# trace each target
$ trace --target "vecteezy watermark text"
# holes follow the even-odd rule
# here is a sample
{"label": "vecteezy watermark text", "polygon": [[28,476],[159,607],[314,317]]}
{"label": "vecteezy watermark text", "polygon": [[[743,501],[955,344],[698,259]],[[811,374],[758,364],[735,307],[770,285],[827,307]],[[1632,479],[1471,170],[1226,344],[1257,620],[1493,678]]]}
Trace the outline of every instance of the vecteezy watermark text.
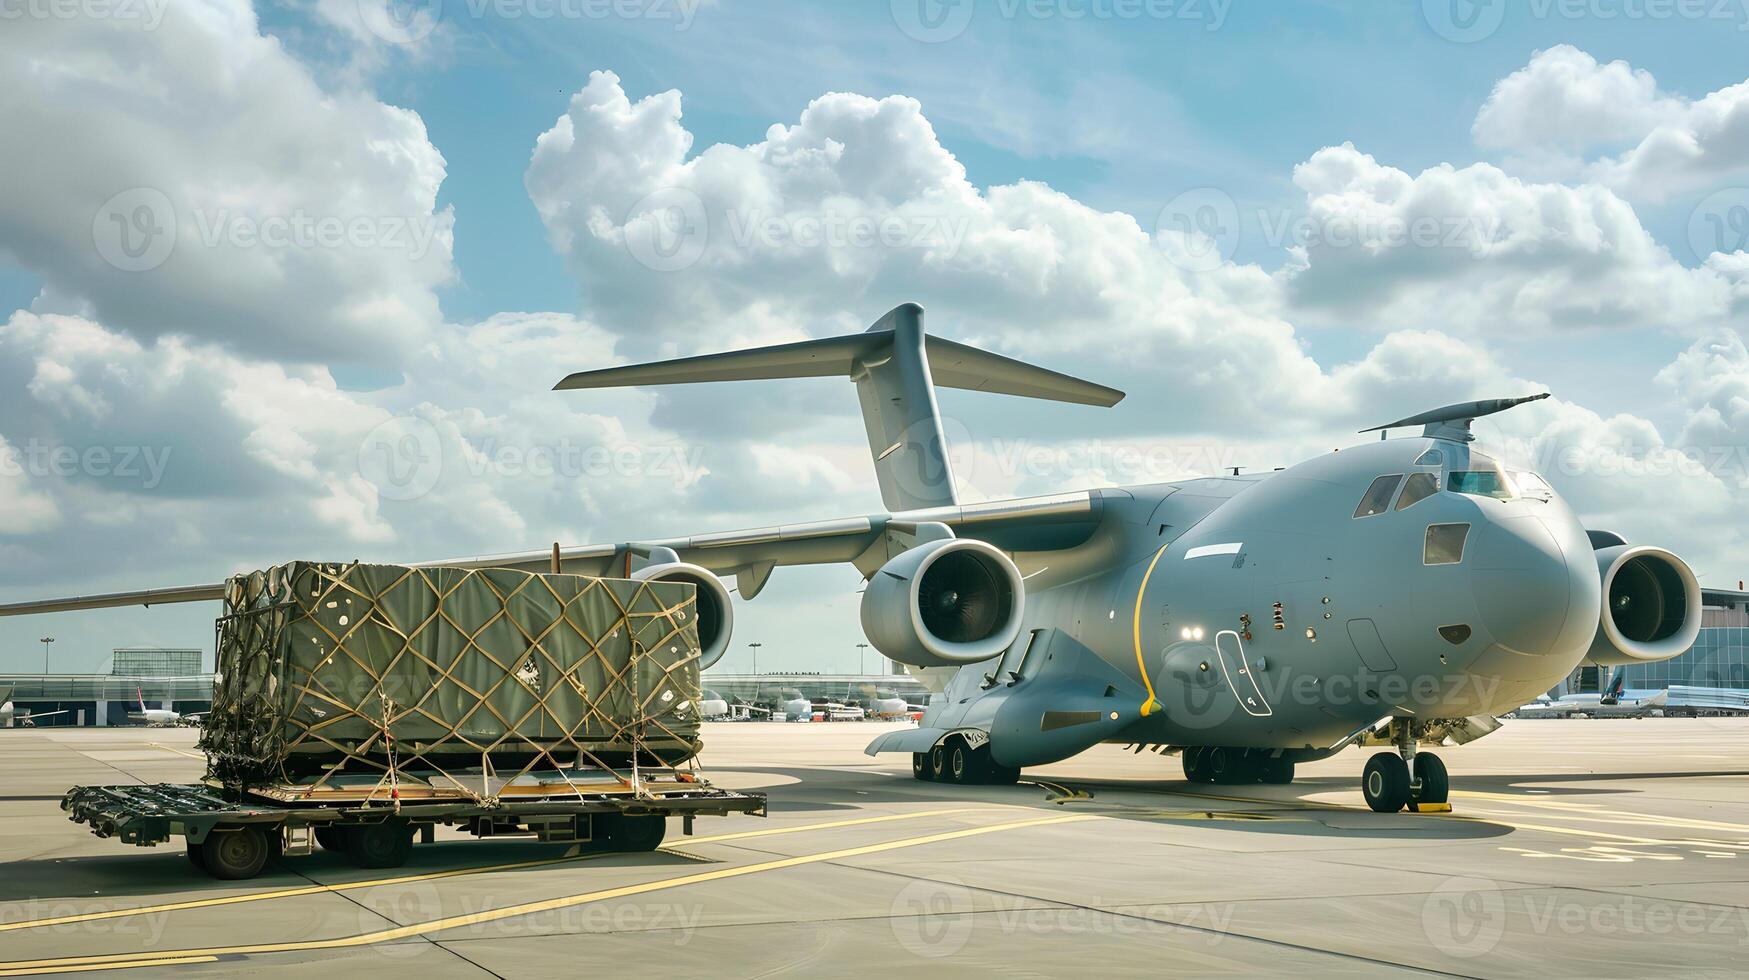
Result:
{"label": "vecteezy watermark text", "polygon": [[173,451],[172,446],[75,446],[32,439],[19,446],[0,446],[0,475],[40,478],[63,478],[85,477],[137,483],[142,490],[153,490],[161,484]]}

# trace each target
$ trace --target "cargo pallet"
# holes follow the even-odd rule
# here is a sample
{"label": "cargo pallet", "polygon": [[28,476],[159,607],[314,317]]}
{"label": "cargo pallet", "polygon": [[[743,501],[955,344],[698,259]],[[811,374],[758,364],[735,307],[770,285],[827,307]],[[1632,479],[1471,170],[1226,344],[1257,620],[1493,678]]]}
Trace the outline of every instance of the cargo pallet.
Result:
{"label": "cargo pallet", "polygon": [[766,796],[714,788],[692,773],[669,770],[628,780],[609,768],[527,773],[496,786],[490,774],[480,775],[482,794],[468,789],[468,774],[409,773],[387,794],[378,779],[331,778],[318,785],[286,785],[228,789],[213,783],[73,787],[60,804],[74,822],[88,825],[96,836],[148,848],[183,836],[191,863],[218,879],[235,880],[256,877],[271,858],[310,855],[317,846],[345,853],[358,867],[395,868],[407,861],[416,837],[431,844],[437,825],[460,826],[477,838],[522,834],[542,841],[581,844],[586,852],[649,851],[664,842],[669,817],[681,817],[684,833],[691,835],[695,816],[767,815]]}

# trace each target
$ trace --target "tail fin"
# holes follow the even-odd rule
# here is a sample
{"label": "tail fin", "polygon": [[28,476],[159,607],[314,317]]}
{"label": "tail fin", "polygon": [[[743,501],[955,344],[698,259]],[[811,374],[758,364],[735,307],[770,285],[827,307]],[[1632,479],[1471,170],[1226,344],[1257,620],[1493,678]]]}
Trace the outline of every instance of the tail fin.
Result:
{"label": "tail fin", "polygon": [[559,382],[554,390],[811,377],[847,376],[857,384],[867,436],[885,506],[894,511],[956,505],[957,498],[933,388],[939,386],[1107,407],[1122,400],[1124,392],[924,333],[922,307],[906,303],[889,312],[862,334],[576,373]]}

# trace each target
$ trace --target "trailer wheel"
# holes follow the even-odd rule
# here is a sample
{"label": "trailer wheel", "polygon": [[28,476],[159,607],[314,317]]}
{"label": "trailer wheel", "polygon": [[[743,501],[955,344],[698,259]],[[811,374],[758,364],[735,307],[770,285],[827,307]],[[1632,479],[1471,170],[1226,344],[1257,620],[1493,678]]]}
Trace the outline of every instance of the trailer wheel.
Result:
{"label": "trailer wheel", "polygon": [[316,842],[326,851],[344,852],[348,849],[346,829],[339,826],[316,826],[313,830]]}
{"label": "trailer wheel", "polygon": [[357,866],[371,869],[392,868],[402,866],[410,855],[413,844],[413,829],[405,819],[390,819],[377,823],[346,829],[347,849],[350,857]]}
{"label": "trailer wheel", "polygon": [[197,868],[205,872],[206,866],[202,845],[188,841],[186,844],[186,853],[189,861]]}
{"label": "trailer wheel", "polygon": [[613,852],[646,852],[656,850],[665,839],[667,821],[661,814],[635,816],[613,813],[595,815],[593,827],[595,842],[600,849]]}
{"label": "trailer wheel", "polygon": [[266,833],[259,826],[243,825],[231,828],[214,828],[201,844],[201,866],[214,877],[223,880],[241,880],[256,877],[264,867],[269,856],[270,848]]}

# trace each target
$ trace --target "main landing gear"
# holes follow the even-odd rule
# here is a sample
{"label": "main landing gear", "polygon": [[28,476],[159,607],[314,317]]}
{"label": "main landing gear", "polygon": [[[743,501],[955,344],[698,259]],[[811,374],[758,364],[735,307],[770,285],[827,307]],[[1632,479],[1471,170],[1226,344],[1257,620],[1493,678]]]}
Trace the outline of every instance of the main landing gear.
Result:
{"label": "main landing gear", "polygon": [[1187,747],[1180,753],[1186,778],[1193,782],[1225,785],[1266,784],[1287,785],[1294,780],[1295,765],[1292,760],[1268,750],[1217,747]]}
{"label": "main landing gear", "polygon": [[1436,812],[1449,810],[1449,777],[1443,761],[1431,752],[1418,752],[1409,721],[1393,722],[1393,733],[1397,743],[1396,752],[1379,752],[1368,760],[1363,773],[1362,784],[1363,794],[1369,807],[1376,812],[1395,813],[1407,808],[1419,812]]}
{"label": "main landing gear", "polygon": [[1020,776],[1020,768],[999,765],[992,758],[988,741],[973,748],[963,736],[953,735],[938,743],[928,752],[913,753],[912,765],[914,779],[957,784],[986,785],[1013,785]]}

